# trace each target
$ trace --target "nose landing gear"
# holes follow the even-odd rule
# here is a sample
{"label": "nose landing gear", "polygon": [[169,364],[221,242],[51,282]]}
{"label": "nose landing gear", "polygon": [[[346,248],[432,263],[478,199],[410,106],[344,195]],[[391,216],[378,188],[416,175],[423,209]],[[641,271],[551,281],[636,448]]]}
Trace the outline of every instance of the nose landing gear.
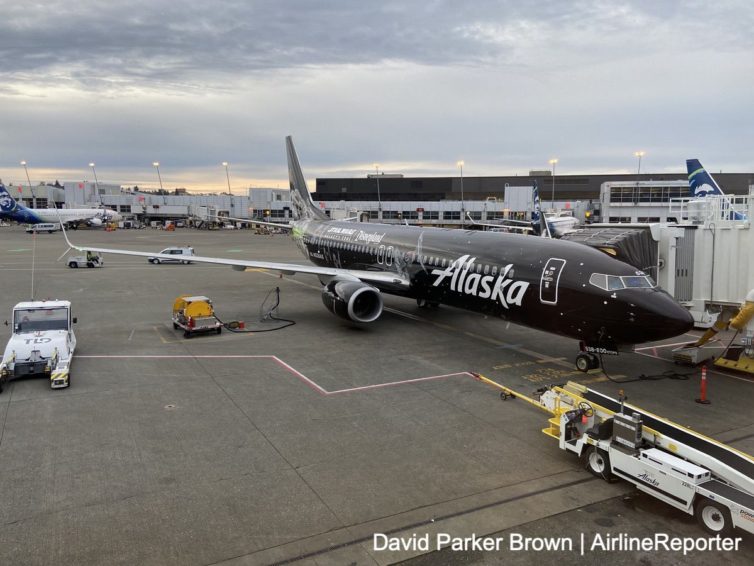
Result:
{"label": "nose landing gear", "polygon": [[586,372],[592,369],[598,369],[600,365],[599,359],[597,355],[592,353],[586,353],[582,352],[576,356],[575,363],[576,368],[580,371]]}

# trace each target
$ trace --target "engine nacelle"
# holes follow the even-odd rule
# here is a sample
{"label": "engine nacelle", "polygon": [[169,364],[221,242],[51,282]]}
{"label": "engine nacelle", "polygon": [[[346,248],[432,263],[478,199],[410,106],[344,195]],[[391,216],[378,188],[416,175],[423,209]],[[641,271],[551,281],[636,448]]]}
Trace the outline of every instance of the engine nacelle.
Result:
{"label": "engine nacelle", "polygon": [[323,302],[330,311],[340,317],[351,321],[365,323],[374,321],[381,315],[383,308],[383,301],[380,291],[376,288],[361,282],[334,279],[328,283],[322,293]]}
{"label": "engine nacelle", "polygon": [[103,220],[97,217],[92,217],[89,221],[90,224],[96,226],[101,226],[103,222],[101,221]]}

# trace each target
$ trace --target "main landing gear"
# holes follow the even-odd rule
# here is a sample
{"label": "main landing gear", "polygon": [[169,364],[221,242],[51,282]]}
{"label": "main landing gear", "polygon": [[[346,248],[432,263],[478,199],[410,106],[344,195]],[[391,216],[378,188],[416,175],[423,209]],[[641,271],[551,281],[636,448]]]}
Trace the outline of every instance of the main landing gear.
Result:
{"label": "main landing gear", "polygon": [[600,366],[600,362],[598,356],[595,354],[582,352],[576,356],[575,363],[576,368],[580,371],[586,372],[592,369],[598,369]]}

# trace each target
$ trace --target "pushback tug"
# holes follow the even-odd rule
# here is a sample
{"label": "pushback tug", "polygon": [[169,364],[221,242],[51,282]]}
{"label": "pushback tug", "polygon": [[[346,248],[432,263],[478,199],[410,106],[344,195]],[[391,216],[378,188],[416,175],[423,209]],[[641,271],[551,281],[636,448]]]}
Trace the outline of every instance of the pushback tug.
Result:
{"label": "pushback tug", "polygon": [[0,366],[0,392],[6,382],[16,377],[39,375],[49,376],[51,389],[67,388],[70,382],[70,366],[76,345],[76,339],[72,325],[78,321],[71,314],[71,302],[62,300],[30,301],[18,303],[13,309],[12,336],[6,347]]}

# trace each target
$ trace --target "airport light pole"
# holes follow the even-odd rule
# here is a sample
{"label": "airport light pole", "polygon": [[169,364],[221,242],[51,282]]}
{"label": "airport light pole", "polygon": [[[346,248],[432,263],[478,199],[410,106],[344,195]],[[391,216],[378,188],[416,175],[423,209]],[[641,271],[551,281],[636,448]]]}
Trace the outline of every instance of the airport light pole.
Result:
{"label": "airport light pole", "polygon": [[233,195],[232,194],[231,187],[229,177],[229,171],[228,166],[229,168],[229,162],[223,160],[222,165],[225,169],[228,188],[229,194]]}
{"label": "airport light pole", "polygon": [[31,184],[28,172],[27,162],[23,159],[20,163],[23,167],[24,168],[27,180],[30,190],[32,197],[32,208],[36,208],[37,207],[36,198],[33,188]]}
{"label": "airport light pole", "polygon": [[95,163],[90,161],[89,166],[92,169],[95,181],[95,187],[97,191],[98,197],[99,195],[99,188],[98,179],[96,174]]}
{"label": "airport light pole", "polygon": [[97,175],[96,174],[95,163],[90,161],[89,165],[91,168],[93,172],[95,180],[95,187],[98,199],[99,199],[100,203],[100,204],[104,209],[104,205],[103,201],[102,196],[100,193]]}
{"label": "airport light pole", "polygon": [[156,161],[151,164],[156,168],[158,176],[158,178],[160,186],[161,193],[163,193],[163,186],[160,173],[159,167],[160,163]]}
{"label": "airport light pole", "polygon": [[373,165],[375,169],[375,176],[377,189],[378,205],[378,220],[381,220],[381,206],[381,201],[379,181],[379,169],[380,163],[374,163]]}
{"label": "airport light pole", "polygon": [[548,161],[551,166],[552,174],[552,186],[551,203],[551,207],[554,211],[555,185],[555,167],[558,162],[558,158],[553,158]]}
{"label": "airport light pole", "polygon": [[638,201],[638,197],[640,178],[641,160],[644,155],[646,151],[640,150],[635,152],[634,151],[634,156],[638,158],[637,178],[636,187],[636,194],[634,198],[634,202]]}
{"label": "airport light pole", "polygon": [[461,218],[462,228],[466,227],[465,226],[465,215],[464,196],[463,173],[463,167],[465,163],[463,160],[459,160],[456,165],[460,168],[460,177],[461,199]]}

